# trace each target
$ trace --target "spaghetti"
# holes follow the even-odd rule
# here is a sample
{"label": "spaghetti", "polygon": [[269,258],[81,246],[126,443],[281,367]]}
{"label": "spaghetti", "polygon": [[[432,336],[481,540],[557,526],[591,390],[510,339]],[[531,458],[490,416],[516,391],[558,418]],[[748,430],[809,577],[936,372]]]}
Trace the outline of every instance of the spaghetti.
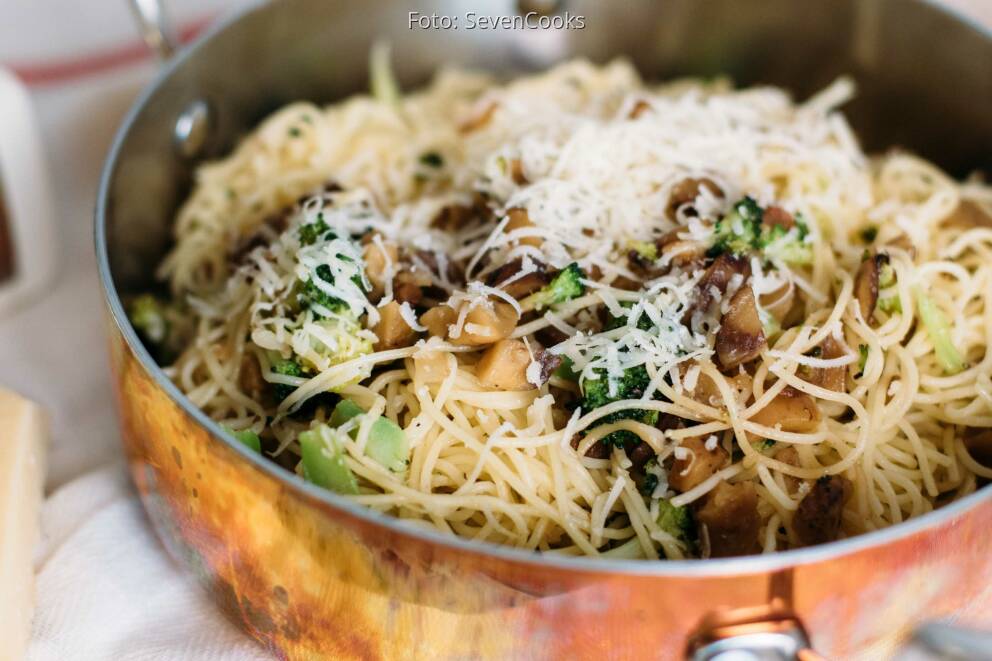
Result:
{"label": "spaghetti", "polygon": [[[838,108],[854,91],[844,79],[801,105],[773,87],[734,91],[724,82],[683,81],[649,88],[625,62],[600,67],[576,61],[502,86],[482,76],[448,70],[422,92],[399,98],[356,97],[324,109],[296,103],[272,115],[226,159],[200,167],[193,193],[177,215],[175,246],[158,271],[172,293],[154,338],[171,376],[193,403],[287,467],[377,510],[464,537],[560,554],[636,558],[682,558],[769,552],[858,534],[918,516],[992,478],[980,446],[992,440],[992,189],[977,181],[957,183],[923,160],[901,152],[866,158]],[[131,316],[146,331],[151,304],[145,296]]]}

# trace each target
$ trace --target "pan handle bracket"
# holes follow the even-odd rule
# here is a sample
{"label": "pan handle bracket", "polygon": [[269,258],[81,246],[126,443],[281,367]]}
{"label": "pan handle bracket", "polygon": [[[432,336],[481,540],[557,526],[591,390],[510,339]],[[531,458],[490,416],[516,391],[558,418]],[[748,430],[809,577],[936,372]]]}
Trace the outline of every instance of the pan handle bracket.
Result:
{"label": "pan handle bracket", "polygon": [[130,5],[138,23],[142,37],[149,49],[163,61],[169,59],[176,50],[176,44],[171,27],[164,10],[162,0],[130,0]]}
{"label": "pan handle bracket", "polygon": [[736,610],[722,613],[715,613],[705,618],[697,632],[691,639],[686,654],[687,659],[693,661],[823,661],[822,657],[811,650],[808,636],[800,621],[785,609],[779,600],[774,600],[770,606]]}

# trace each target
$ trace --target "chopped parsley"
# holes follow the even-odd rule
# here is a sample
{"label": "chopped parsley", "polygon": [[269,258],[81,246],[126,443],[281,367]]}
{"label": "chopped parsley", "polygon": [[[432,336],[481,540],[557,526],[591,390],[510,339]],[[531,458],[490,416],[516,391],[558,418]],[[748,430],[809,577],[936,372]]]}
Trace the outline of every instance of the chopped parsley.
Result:
{"label": "chopped parsley", "polygon": [[859,371],[855,374],[855,378],[859,378],[862,377],[864,372],[869,353],[869,346],[865,344],[859,344],[858,351],[859,349],[859,360],[858,367]]}
{"label": "chopped parsley", "polygon": [[438,152],[430,151],[421,155],[419,159],[420,163],[426,166],[434,168],[442,168],[444,165],[444,159]]}

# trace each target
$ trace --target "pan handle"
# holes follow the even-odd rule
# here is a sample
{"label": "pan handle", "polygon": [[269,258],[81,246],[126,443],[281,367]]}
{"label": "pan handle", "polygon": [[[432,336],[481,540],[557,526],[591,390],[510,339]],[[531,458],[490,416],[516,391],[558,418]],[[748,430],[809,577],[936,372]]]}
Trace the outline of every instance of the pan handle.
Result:
{"label": "pan handle", "polygon": [[[761,614],[761,609],[744,609],[734,612],[718,614],[705,619],[700,630],[692,637],[686,655],[687,661],[824,661],[824,657],[812,651],[805,629],[796,617],[785,614],[776,614],[777,608],[768,614]],[[897,658],[924,661],[992,661],[992,637],[986,632],[963,628],[946,623],[933,621],[918,626],[900,650]]]}
{"label": "pan handle", "polygon": [[176,50],[176,44],[170,24],[166,17],[162,0],[130,0],[130,5],[137,21],[138,21],[142,37],[150,50],[158,56],[160,60],[168,60]]}
{"label": "pan handle", "polygon": [[802,624],[784,605],[779,599],[774,599],[770,605],[712,613],[703,619],[698,629],[690,638],[686,655],[687,661],[823,661],[823,657],[812,651],[806,631]]}

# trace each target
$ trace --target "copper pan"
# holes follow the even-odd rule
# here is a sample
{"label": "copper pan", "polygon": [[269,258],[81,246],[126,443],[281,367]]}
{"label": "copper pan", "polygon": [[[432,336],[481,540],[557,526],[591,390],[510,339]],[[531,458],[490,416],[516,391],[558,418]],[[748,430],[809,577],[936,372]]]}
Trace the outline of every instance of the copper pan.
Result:
{"label": "copper pan", "polygon": [[[104,170],[96,212],[96,249],[107,302],[108,326],[123,436],[131,472],[156,531],[173,555],[192,570],[231,617],[280,659],[444,658],[707,659],[745,649],[754,659],[814,658],[809,646],[829,658],[887,658],[924,621],[950,618],[961,624],[992,628],[992,492],[988,488],[909,523],[828,545],[767,556],[688,562],[602,561],[541,556],[418,530],[314,487],[231,441],[167,379],[137,338],[122,309],[121,297],[149,285],[155,265],[169,244],[171,217],[190,186],[191,172],[199,161],[222,154],[268,112],[292,100],[333,101],[366,88],[368,47],[376,36],[391,40],[400,80],[409,88],[447,62],[510,73],[581,55],[600,61],[624,54],[649,78],[730,73],[739,83],[778,83],[802,98],[844,72],[855,76],[861,95],[848,111],[869,149],[905,145],[958,174],[992,166],[992,34],[923,0],[694,0],[540,3],[547,9],[585,16],[584,30],[493,32],[409,29],[408,12],[464,14],[468,3],[438,2],[279,0],[257,5],[223,23],[172,58],[131,110],[116,139]],[[505,15],[522,11],[514,1],[474,2],[471,11]],[[991,648],[977,638],[952,631],[971,657]],[[932,625],[921,638],[940,646],[948,630]],[[165,49],[169,42],[154,19],[145,32]]]}

